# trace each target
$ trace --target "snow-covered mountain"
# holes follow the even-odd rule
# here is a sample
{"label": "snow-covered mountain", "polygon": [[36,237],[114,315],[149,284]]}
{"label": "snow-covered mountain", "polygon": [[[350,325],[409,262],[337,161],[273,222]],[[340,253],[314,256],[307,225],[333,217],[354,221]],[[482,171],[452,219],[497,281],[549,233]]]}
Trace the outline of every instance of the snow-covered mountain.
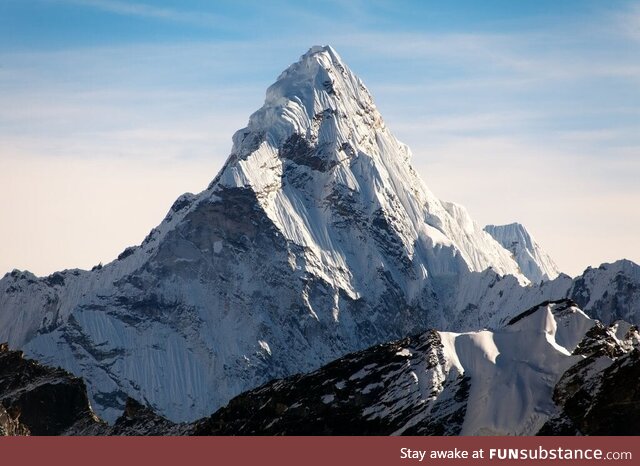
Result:
{"label": "snow-covered mountain", "polygon": [[640,405],[640,392],[637,388],[637,375],[640,370],[640,338],[637,327],[619,321],[610,328],[587,317],[571,300],[542,303],[512,319],[506,326],[498,330],[457,333],[431,331],[346,356],[312,373],[275,381],[237,397],[207,420],[198,424],[197,433],[255,435],[510,435],[561,434],[638,435],[640,426],[636,419]]}
{"label": "snow-covered mountain", "polygon": [[[247,127],[234,134],[232,152],[222,170],[203,193],[181,195],[162,222],[139,246],[128,248],[114,261],[91,271],[67,270],[40,279],[27,272],[14,271],[0,280],[0,339],[43,363],[64,368],[86,379],[92,404],[100,415],[112,422],[121,414],[129,395],[174,421],[192,420],[207,415],[238,394],[274,378],[311,371],[347,353],[433,328],[452,330],[473,329],[501,323],[513,313],[547,299],[568,296],[577,285],[567,276],[533,287],[510,252],[473,222],[463,207],[436,199],[410,166],[410,152],[386,127],[367,90],[331,47],[314,47],[286,70],[268,90],[263,107],[251,116]],[[581,293],[600,297],[619,282],[602,281],[598,274],[585,281]],[[640,299],[639,276],[634,264],[626,277],[631,285],[627,301],[630,307]]]}
{"label": "snow-covered mountain", "polygon": [[534,286],[519,286],[515,278],[508,276],[501,277],[489,270],[465,277],[465,282],[454,288],[457,302],[453,307],[458,310],[451,316],[457,320],[446,329],[469,330],[480,328],[498,328],[505,324],[513,315],[514,311],[529,308],[543,301],[569,298],[575,301],[591,317],[599,320],[608,325],[618,320],[624,320],[636,324],[640,323],[640,266],[628,260],[620,260],[613,263],[605,263],[596,268],[587,268],[583,274],[574,278],[561,274],[553,280],[543,282]]}
{"label": "snow-covered mountain", "polygon": [[458,333],[430,331],[347,355],[313,372],[273,381],[261,387],[241,394],[209,417],[187,424],[174,424],[133,399],[128,399],[124,412],[111,427],[92,414],[83,381],[59,369],[52,369],[23,358],[21,354],[0,344],[0,435],[48,434],[53,435],[388,435],[531,434],[560,435],[637,435],[640,431],[640,390],[636,384],[640,373],[640,337],[637,326],[620,321],[609,327],[589,318],[569,299],[539,305],[513,318],[501,330]]}
{"label": "snow-covered mountain", "polygon": [[96,410],[112,421],[120,412],[129,393],[176,420],[191,419],[207,414],[236,394],[272,378],[313,369],[345,353],[434,326],[446,326],[445,308],[438,281],[491,267],[499,274],[513,274],[522,283],[528,283],[509,253],[475,224],[462,207],[439,201],[419,179],[409,163],[410,151],[389,132],[365,87],[330,47],[314,47],[281,75],[268,90],[264,106],[250,117],[248,126],[234,134],[232,152],[222,170],[205,192],[180,196],[163,221],[140,246],[127,249],[114,262],[92,271],[64,271],[41,280],[28,273],[14,272],[0,282],[0,337],[41,361],[86,376]]}
{"label": "snow-covered mountain", "polygon": [[533,238],[523,225],[516,223],[505,225],[488,225],[483,228],[488,233],[506,249],[511,252],[521,271],[532,283],[539,283],[544,280],[550,280],[556,278],[559,274],[559,269],[552,259],[539,245]]}

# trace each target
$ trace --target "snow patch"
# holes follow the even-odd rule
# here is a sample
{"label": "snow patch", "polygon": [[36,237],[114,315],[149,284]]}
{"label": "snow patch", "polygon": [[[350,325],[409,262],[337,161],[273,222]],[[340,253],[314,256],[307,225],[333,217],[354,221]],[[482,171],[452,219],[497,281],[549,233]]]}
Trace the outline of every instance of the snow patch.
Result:
{"label": "snow patch", "polygon": [[321,401],[326,404],[330,404],[331,403],[335,400],[335,396],[333,395],[325,395],[321,397]]}
{"label": "snow patch", "polygon": [[265,341],[263,340],[259,340],[258,342],[260,346],[264,351],[270,355],[272,354],[271,351],[269,344]]}

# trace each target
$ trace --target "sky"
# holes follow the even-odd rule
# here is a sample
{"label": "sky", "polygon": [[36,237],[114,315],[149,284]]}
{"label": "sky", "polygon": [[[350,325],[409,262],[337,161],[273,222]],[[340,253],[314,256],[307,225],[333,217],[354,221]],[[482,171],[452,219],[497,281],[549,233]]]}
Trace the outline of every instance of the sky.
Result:
{"label": "sky", "polygon": [[465,205],[479,225],[522,222],[563,271],[575,276],[588,267],[623,258],[640,261],[640,1],[562,0],[504,1],[243,1],[0,0],[0,261],[0,275],[17,267],[42,276],[64,268],[86,268],[113,260],[125,247],[137,244],[160,222],[175,199],[183,192],[200,192],[215,177],[230,151],[232,133],[246,125],[249,115],[263,104],[265,90],[282,71],[313,45],[331,44],[370,90],[390,130],[412,149],[414,166],[436,196]]}

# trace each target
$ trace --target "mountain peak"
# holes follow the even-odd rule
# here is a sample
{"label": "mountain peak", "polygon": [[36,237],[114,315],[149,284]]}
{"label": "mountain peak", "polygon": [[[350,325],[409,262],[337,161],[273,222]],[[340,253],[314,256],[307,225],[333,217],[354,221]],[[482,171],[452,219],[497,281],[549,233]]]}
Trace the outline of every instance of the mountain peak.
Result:
{"label": "mountain peak", "polygon": [[[219,175],[209,187],[214,196],[231,187],[253,190],[262,209],[280,231],[297,244],[316,252],[316,257],[331,256],[322,260],[326,266],[333,264],[337,269],[343,269],[344,256],[355,254],[351,245],[344,245],[348,251],[340,250],[335,240],[345,241],[344,227],[350,226],[348,235],[386,234],[393,238],[395,263],[404,256],[402,270],[409,264],[418,268],[410,273],[418,283],[432,273],[446,275],[463,270],[480,271],[490,267],[500,274],[513,274],[523,283],[528,283],[510,254],[463,214],[463,209],[454,209],[434,196],[412,167],[410,149],[396,138],[385,124],[367,88],[330,46],[314,46],[296,62],[289,66],[267,90],[264,105],[250,116],[248,125],[234,134],[231,155]],[[335,270],[327,270],[328,275],[335,275]],[[383,268],[391,264],[381,261]]]}
{"label": "mountain peak", "polygon": [[[345,74],[350,71],[340,56],[335,49],[328,45],[323,46],[315,45],[302,55],[299,60],[291,65],[281,73],[276,82],[289,79],[299,80],[300,78],[309,77],[313,78],[316,74],[322,70],[328,73],[334,73]],[[326,86],[322,85],[318,86],[322,88]]]}
{"label": "mountain peak", "polygon": [[506,225],[489,225],[485,226],[484,230],[513,255],[523,274],[534,283],[553,279],[559,275],[559,270],[557,266],[550,256],[544,251],[522,224],[516,222]]}
{"label": "mountain peak", "polygon": [[278,80],[284,78],[294,72],[300,72],[304,69],[300,67],[304,64],[308,66],[317,63],[324,67],[325,69],[332,68],[340,69],[346,67],[342,59],[335,49],[329,45],[322,46],[318,45],[314,45],[305,53],[300,57],[299,61],[291,65],[279,76]]}
{"label": "mountain peak", "polygon": [[337,56],[337,52],[329,45],[322,46],[320,45],[313,45],[315,46],[311,46],[309,50],[302,56],[304,57],[309,56],[320,53],[329,53],[333,55]]}
{"label": "mountain peak", "polygon": [[246,160],[251,154],[259,153],[263,164],[268,159],[275,159],[283,145],[294,140],[308,148],[322,148],[318,152],[325,160],[324,166],[334,166],[340,161],[346,161],[361,151],[369,153],[375,150],[376,133],[385,131],[384,124],[369,92],[359,78],[347,67],[334,49],[329,46],[314,46],[297,61],[288,67],[267,90],[263,106],[250,116],[247,127],[237,131],[233,137],[233,147],[226,167],[236,167],[229,170],[224,170],[220,177],[223,184],[229,186],[257,186],[243,167],[237,167],[239,161]]}

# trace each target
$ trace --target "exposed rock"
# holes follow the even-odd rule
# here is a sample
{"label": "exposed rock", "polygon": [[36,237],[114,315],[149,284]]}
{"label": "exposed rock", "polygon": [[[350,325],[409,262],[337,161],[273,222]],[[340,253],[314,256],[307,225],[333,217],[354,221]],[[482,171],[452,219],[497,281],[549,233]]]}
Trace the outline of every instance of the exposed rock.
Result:
{"label": "exposed rock", "polygon": [[235,398],[209,418],[196,424],[194,435],[387,435],[396,434],[419,435],[454,435],[459,433],[465,412],[465,404],[469,381],[463,375],[447,377],[443,348],[438,332],[428,332],[417,336],[378,346],[346,356],[312,373],[272,382]]}
{"label": "exposed rock", "polygon": [[142,404],[131,398],[127,398],[125,409],[121,417],[117,420],[112,428],[108,431],[108,435],[131,436],[170,436],[187,435],[192,432],[193,427],[186,424],[176,424],[157,414],[150,408]]}
{"label": "exposed rock", "polygon": [[95,416],[90,406],[84,381],[61,369],[54,369],[41,365],[33,360],[25,359],[21,351],[9,351],[7,344],[1,344],[0,351],[0,424],[4,433],[8,435],[34,435],[101,434],[107,426]]}
{"label": "exposed rock", "polygon": [[554,390],[553,398],[559,409],[558,413],[547,422],[540,431],[539,435],[640,435],[640,352],[637,346],[629,351],[625,342],[616,342],[614,337],[600,325],[588,334],[581,344],[579,353],[586,357],[566,371]]}

